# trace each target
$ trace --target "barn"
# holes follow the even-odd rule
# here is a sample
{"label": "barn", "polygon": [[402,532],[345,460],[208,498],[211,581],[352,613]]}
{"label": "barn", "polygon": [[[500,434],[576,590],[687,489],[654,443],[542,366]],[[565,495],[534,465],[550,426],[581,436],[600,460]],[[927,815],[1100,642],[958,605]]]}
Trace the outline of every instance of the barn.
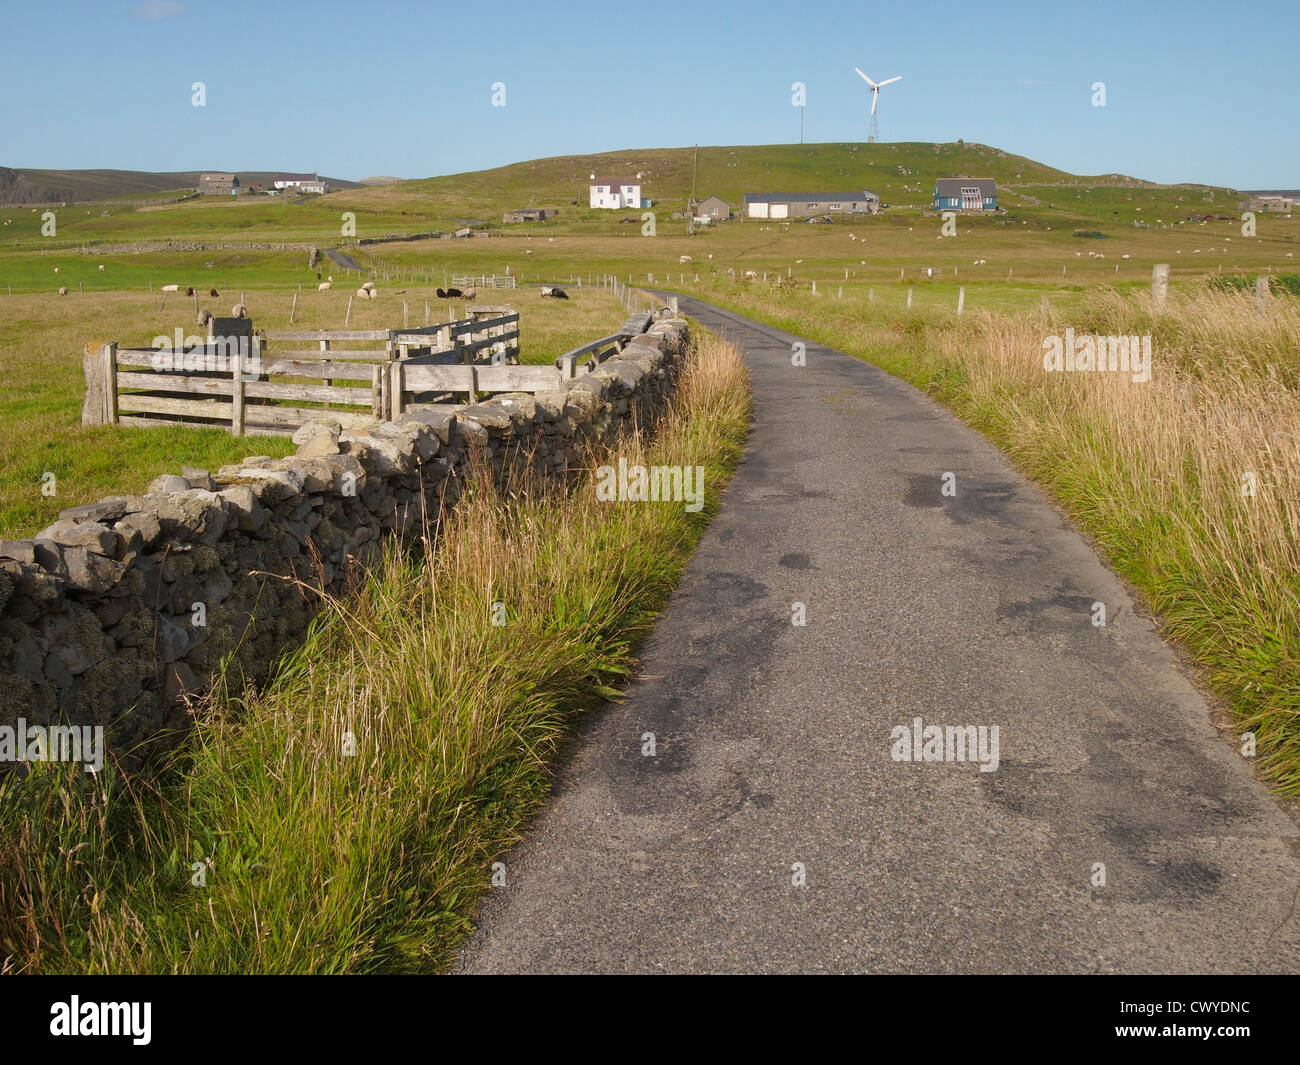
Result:
{"label": "barn", "polygon": [[995,179],[986,178],[954,177],[949,179],[938,179],[935,184],[934,195],[934,210],[995,211],[997,208]]}
{"label": "barn", "polygon": [[234,173],[201,173],[197,190],[200,195],[237,195],[240,187],[240,181]]}
{"label": "barn", "polygon": [[869,191],[848,193],[801,193],[745,194],[744,199],[746,217],[753,219],[785,219],[816,214],[845,213],[858,214],[876,213],[880,206],[879,196]]}
{"label": "barn", "polygon": [[529,222],[543,222],[558,215],[558,209],[552,208],[541,208],[529,207],[507,212],[503,215],[503,223],[510,224]]}

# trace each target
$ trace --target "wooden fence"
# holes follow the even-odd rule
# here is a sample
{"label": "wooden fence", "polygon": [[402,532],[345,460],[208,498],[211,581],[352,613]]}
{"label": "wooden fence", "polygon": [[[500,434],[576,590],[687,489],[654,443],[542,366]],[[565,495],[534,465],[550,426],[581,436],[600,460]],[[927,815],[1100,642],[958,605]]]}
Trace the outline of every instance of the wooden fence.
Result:
{"label": "wooden fence", "polygon": [[477,399],[484,393],[549,391],[590,370],[648,327],[649,315],[630,316],[620,331],[563,354],[550,365],[519,365],[519,314],[509,307],[476,307],[469,318],[413,329],[391,330],[274,330],[252,335],[244,352],[236,351],[228,341],[217,340],[174,354],[166,350],[121,348],[116,342],[106,344],[84,362],[88,396],[82,423],[145,426],[172,424],[227,427],[233,435],[287,435],[326,411],[346,428],[373,418],[395,419],[411,407]]}

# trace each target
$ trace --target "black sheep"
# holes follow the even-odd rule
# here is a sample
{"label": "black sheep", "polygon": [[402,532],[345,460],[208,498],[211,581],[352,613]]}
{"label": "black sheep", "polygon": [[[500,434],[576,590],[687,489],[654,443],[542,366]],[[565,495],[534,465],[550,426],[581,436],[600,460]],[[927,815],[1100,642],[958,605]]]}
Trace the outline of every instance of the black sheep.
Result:
{"label": "black sheep", "polygon": [[211,287],[210,292],[210,297],[215,298],[219,298],[219,293],[217,289]]}

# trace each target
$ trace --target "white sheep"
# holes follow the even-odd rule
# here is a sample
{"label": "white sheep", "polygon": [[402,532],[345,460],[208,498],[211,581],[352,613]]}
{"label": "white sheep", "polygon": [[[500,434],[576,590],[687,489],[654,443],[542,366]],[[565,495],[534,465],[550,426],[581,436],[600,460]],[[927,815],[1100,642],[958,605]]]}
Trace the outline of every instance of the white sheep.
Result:
{"label": "white sheep", "polygon": [[237,318],[248,318],[248,308],[242,303],[236,303],[231,310],[231,316]]}
{"label": "white sheep", "polygon": [[56,267],[53,268],[53,272],[57,275],[60,271],[60,268],[56,266]]}
{"label": "white sheep", "polygon": [[105,267],[103,263],[98,265],[98,270],[100,271],[104,271]]}
{"label": "white sheep", "polygon": [[691,263],[693,260],[690,255],[680,255],[679,258],[679,263],[682,264]]}
{"label": "white sheep", "polygon": [[374,282],[368,281],[361,285],[361,288],[365,290],[370,291],[374,290],[375,286]]}
{"label": "white sheep", "polygon": [[323,292],[331,290],[332,286],[332,283],[327,281],[328,282],[323,282],[318,285],[318,292]]}
{"label": "white sheep", "polygon": [[69,292],[68,288],[64,287],[60,287],[58,290],[58,295],[67,295]]}
{"label": "white sheep", "polygon": [[197,325],[204,326],[209,324],[212,318],[211,314],[207,309],[202,309],[197,316]]}
{"label": "white sheep", "polygon": [[175,293],[179,291],[179,285],[175,284],[163,285],[160,290],[164,293]]}

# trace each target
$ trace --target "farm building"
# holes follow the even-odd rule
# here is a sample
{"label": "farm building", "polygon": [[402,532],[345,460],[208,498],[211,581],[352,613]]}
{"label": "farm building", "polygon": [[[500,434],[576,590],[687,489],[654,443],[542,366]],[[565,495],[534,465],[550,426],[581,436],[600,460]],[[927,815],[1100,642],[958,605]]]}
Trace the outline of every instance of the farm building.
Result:
{"label": "farm building", "polygon": [[745,212],[748,218],[779,219],[829,213],[876,213],[880,207],[879,195],[868,191],[847,193],[744,194]]}
{"label": "farm building", "polygon": [[529,207],[508,212],[503,215],[503,223],[509,224],[536,221],[541,222],[558,215],[558,209],[552,208],[535,208]]}
{"label": "farm building", "polygon": [[696,217],[707,218],[714,222],[725,220],[730,217],[731,209],[729,204],[716,195],[711,195],[699,203],[696,208]]}
{"label": "farm building", "polygon": [[1300,191],[1294,190],[1269,190],[1252,192],[1246,204],[1244,209],[1255,211],[1281,211],[1288,212],[1300,205]]}
{"label": "farm building", "polygon": [[634,177],[612,176],[598,176],[594,173],[590,176],[589,193],[590,208],[610,209],[637,208],[642,207],[641,194],[641,178],[640,173]]}
{"label": "farm building", "polygon": [[328,193],[328,185],[319,179],[317,174],[279,174],[275,176],[274,185],[276,189],[295,189],[299,191],[323,194]]}
{"label": "farm building", "polygon": [[201,195],[237,195],[241,184],[234,173],[202,173],[200,177],[197,191]]}
{"label": "farm building", "polygon": [[934,210],[939,211],[947,210],[990,211],[997,210],[995,179],[985,178],[956,177],[936,180],[934,195]]}

